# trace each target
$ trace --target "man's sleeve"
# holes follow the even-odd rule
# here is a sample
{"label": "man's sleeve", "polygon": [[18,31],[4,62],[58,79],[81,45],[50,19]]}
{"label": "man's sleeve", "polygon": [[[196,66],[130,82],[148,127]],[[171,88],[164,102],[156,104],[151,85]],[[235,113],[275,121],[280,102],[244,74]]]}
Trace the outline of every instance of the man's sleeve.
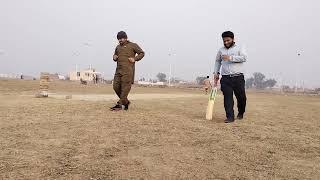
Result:
{"label": "man's sleeve", "polygon": [[232,57],[230,61],[233,62],[237,63],[246,62],[247,60],[247,54],[245,48],[241,47],[238,53],[238,55],[234,55],[230,57]]}
{"label": "man's sleeve", "polygon": [[[116,47],[114,52],[115,53],[113,54],[118,56],[117,48],[119,47]],[[118,60],[113,58],[114,61],[116,61]]]}
{"label": "man's sleeve", "polygon": [[136,44],[134,44],[134,50],[137,55],[136,57],[135,55],[135,59],[134,57],[135,61],[139,61],[145,56],[145,52]]}
{"label": "man's sleeve", "polygon": [[222,61],[221,56],[221,51],[219,50],[216,56],[215,64],[214,69],[214,74],[220,74],[221,62]]}

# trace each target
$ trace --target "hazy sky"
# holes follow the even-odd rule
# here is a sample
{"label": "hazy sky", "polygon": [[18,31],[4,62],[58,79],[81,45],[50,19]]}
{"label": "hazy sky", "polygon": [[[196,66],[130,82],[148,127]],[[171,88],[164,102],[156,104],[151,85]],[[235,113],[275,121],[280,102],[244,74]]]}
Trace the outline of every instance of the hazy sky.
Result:
{"label": "hazy sky", "polygon": [[[212,73],[216,51],[222,46],[221,33],[227,29],[235,32],[237,43],[246,46],[249,57],[246,67],[248,76],[257,71],[262,72],[269,77],[273,77],[293,86],[297,75],[300,84],[304,83],[310,87],[320,86],[319,68],[320,64],[320,36],[320,0],[231,0],[227,1],[205,0],[124,0],[120,1],[96,0],[0,0],[0,73],[21,73],[35,75],[42,71],[57,72],[63,74],[75,69],[76,63],[81,68],[86,68],[91,64],[99,71],[104,73],[107,78],[111,79],[115,69],[115,64],[112,59],[113,50],[117,44],[116,33],[121,30],[126,30],[130,40],[139,44],[146,52],[145,58],[137,64],[136,77],[154,78],[158,72],[169,73],[169,63],[172,62],[174,76],[189,80],[193,80],[198,76]],[[170,51],[176,55],[169,58]],[[301,56],[296,56],[299,51]]]}

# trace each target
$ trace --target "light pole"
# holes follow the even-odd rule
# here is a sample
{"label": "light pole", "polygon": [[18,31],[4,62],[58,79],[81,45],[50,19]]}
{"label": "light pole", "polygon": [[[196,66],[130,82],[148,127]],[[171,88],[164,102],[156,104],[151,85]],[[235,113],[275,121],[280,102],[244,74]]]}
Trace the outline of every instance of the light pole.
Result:
{"label": "light pole", "polygon": [[168,83],[170,87],[171,85],[172,71],[172,61],[171,63],[172,58],[170,58],[176,54],[170,53],[168,54],[169,58],[169,76]]}
{"label": "light pole", "polygon": [[[78,62],[77,62],[76,62],[75,66],[76,80],[79,80],[78,75],[79,68],[78,67]],[[80,56],[80,52],[78,51],[74,51],[73,53],[73,57],[74,57],[77,59],[75,60],[78,61],[79,58],[78,57]]]}
{"label": "light pole", "polygon": [[[4,55],[4,50],[0,49],[0,56],[3,55]],[[6,77],[6,75],[5,74],[1,75],[0,73],[0,77]]]}
{"label": "light pole", "polygon": [[297,53],[298,59],[296,60],[298,60],[296,64],[296,68],[295,79],[295,93],[297,93],[298,89],[298,68],[300,67],[298,67],[300,59],[301,53],[299,52]]}
{"label": "light pole", "polygon": [[[92,44],[90,42],[86,42],[82,44],[87,48],[87,55],[88,61],[91,62],[90,57],[90,49],[92,48]],[[91,71],[92,69],[92,64],[90,62],[89,68]]]}
{"label": "light pole", "polygon": [[283,93],[283,79],[282,74],[280,71],[280,75],[279,79],[280,77],[280,83],[279,81],[280,85],[280,93]]}

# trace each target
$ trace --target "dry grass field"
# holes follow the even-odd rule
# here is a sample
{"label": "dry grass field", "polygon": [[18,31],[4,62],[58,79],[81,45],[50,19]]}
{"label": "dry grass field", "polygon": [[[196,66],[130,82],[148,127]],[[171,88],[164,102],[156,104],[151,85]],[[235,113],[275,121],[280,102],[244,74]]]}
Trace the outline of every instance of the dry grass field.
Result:
{"label": "dry grass field", "polygon": [[[34,97],[39,85],[39,81],[0,80],[0,179],[187,179],[320,179],[320,96],[310,96],[278,95],[248,92],[248,107],[245,119],[231,124],[224,124],[223,96],[219,96],[216,102],[214,120],[208,121],[204,119],[207,102],[207,97],[199,90],[194,90],[167,88],[150,88],[134,87],[132,91],[132,106],[128,112],[110,112],[109,107],[114,104],[111,85],[94,85],[82,86],[77,83],[55,82],[51,84],[51,97],[42,99]],[[65,99],[64,95],[73,95],[73,99]]]}

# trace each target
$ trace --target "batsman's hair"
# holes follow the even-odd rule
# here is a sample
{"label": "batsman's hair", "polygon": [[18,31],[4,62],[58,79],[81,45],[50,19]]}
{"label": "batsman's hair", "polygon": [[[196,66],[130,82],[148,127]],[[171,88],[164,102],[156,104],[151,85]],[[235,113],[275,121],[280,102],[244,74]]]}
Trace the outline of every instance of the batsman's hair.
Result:
{"label": "batsman's hair", "polygon": [[209,78],[209,76],[206,77]]}
{"label": "batsman's hair", "polygon": [[234,33],[230,31],[226,31],[222,33],[222,38],[230,37],[230,38],[234,39]]}

